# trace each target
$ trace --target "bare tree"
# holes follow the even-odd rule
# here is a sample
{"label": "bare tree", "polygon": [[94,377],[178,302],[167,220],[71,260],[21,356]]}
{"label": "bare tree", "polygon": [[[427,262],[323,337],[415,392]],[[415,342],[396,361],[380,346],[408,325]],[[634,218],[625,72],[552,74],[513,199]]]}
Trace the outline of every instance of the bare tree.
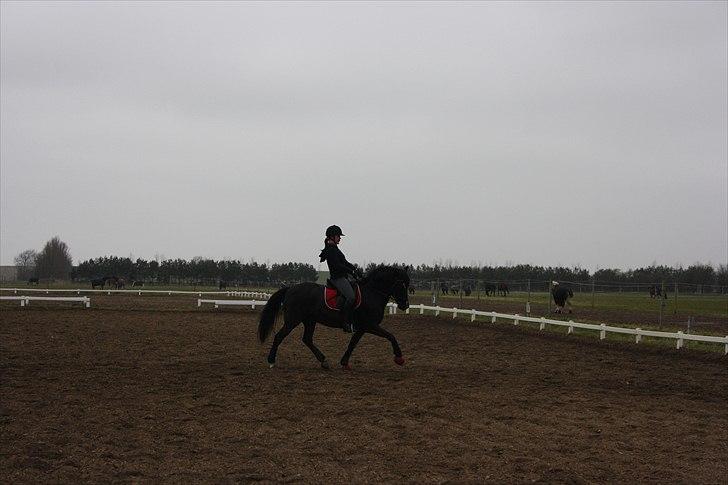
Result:
{"label": "bare tree", "polygon": [[25,280],[34,275],[38,253],[32,249],[28,249],[18,254],[14,259],[14,262],[18,272],[17,278],[20,280]]}
{"label": "bare tree", "polygon": [[72,261],[67,244],[57,236],[47,242],[42,250],[38,255],[36,259],[36,265],[37,275],[42,278],[67,279],[70,275],[72,268]]}

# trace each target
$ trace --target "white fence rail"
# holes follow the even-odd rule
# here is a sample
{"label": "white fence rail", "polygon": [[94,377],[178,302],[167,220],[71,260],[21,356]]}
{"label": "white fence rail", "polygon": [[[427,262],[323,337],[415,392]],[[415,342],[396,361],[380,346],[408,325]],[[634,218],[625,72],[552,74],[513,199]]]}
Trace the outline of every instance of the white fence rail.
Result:
{"label": "white fence rail", "polygon": [[20,301],[20,307],[28,306],[31,301],[60,302],[78,302],[84,304],[85,308],[90,308],[90,297],[44,297],[22,296],[0,296],[0,300],[5,301]]}
{"label": "white fence rail", "polygon": [[[724,344],[724,354],[728,355],[728,337],[710,336],[687,334],[681,331],[673,332],[667,332],[609,326],[605,324],[589,324],[576,322],[572,320],[566,321],[547,319],[543,317],[531,317],[514,314],[506,314],[495,312],[472,310],[466,310],[455,308],[436,307],[421,304],[411,306],[404,312],[408,314],[419,309],[419,314],[424,314],[425,310],[434,312],[436,316],[443,312],[452,314],[453,319],[459,315],[470,316],[470,321],[475,321],[477,316],[490,317],[490,322],[495,323],[498,319],[511,321],[514,325],[518,325],[522,322],[537,323],[541,331],[548,325],[567,327],[568,334],[572,334],[575,328],[598,331],[601,339],[606,339],[606,333],[617,333],[635,335],[635,343],[639,343],[643,337],[651,337],[672,339],[676,340],[676,348],[681,349],[686,341],[697,341]],[[390,314],[395,314],[397,311],[395,303],[388,304]]]}
{"label": "white fence rail", "polygon": [[52,293],[74,293],[79,294],[84,293],[109,294],[137,294],[140,296],[144,294],[181,295],[195,295],[199,296],[206,295],[236,296],[243,297],[249,297],[265,299],[269,298],[270,294],[262,292],[238,291],[201,291],[167,290],[118,289],[49,289],[37,288],[33,289],[29,288],[0,288],[0,291],[8,291],[17,294],[18,292],[25,293],[32,292],[49,294]]}
{"label": "white fence rail", "polygon": [[[606,339],[606,333],[616,333],[634,335],[636,344],[644,337],[666,338],[676,340],[676,349],[682,348],[686,341],[695,341],[724,344],[724,354],[728,355],[728,336],[724,337],[687,334],[681,331],[673,332],[667,332],[610,326],[603,324],[589,324],[576,322],[547,319],[543,317],[530,317],[517,314],[508,314],[475,310],[468,310],[418,304],[407,309],[405,313],[409,314],[413,311],[419,310],[419,314],[424,314],[425,310],[433,312],[437,317],[442,313],[451,313],[453,320],[459,316],[470,316],[470,321],[475,321],[477,317],[489,317],[491,322],[495,323],[498,319],[507,320],[518,326],[522,322],[539,324],[539,329],[543,330],[548,325],[567,327],[567,333],[572,334],[575,328],[591,330],[599,332],[600,339]],[[43,292],[47,294],[54,292],[76,292],[105,293],[109,294],[115,293],[160,294],[171,295],[175,294],[192,295],[218,295],[260,298],[260,300],[226,300],[198,299],[198,308],[205,304],[213,304],[217,309],[221,306],[250,306],[254,308],[259,305],[263,305],[270,294],[262,292],[234,291],[214,291],[210,292],[173,290],[109,290],[1,288],[0,291]],[[90,307],[90,300],[86,297],[75,298],[69,297],[22,297],[0,297],[3,300],[21,300],[21,306],[25,306],[32,300],[59,301],[75,301],[84,302],[86,307]],[[396,304],[390,302],[388,306],[390,315],[397,313]]]}
{"label": "white fence rail", "polygon": [[221,306],[251,306],[253,310],[258,306],[265,305],[266,301],[264,300],[221,300],[201,299],[197,299],[197,306],[200,307],[204,304],[213,304],[215,308],[219,308]]}

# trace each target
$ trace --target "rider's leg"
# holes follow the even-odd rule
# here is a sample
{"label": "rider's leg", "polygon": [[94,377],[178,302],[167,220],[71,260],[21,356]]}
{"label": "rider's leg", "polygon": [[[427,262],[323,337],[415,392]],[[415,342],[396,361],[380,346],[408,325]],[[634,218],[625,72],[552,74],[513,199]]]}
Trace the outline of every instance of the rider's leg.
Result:
{"label": "rider's leg", "polygon": [[354,292],[349,281],[344,277],[343,277],[332,280],[332,282],[339,292],[345,299],[342,310],[342,327],[344,331],[349,333],[353,331],[351,319],[351,316],[355,302]]}

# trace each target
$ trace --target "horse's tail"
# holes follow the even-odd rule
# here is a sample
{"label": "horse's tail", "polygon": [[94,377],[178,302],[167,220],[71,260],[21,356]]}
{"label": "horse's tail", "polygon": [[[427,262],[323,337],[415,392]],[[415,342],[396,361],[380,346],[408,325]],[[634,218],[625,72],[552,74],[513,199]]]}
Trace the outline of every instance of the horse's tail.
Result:
{"label": "horse's tail", "polygon": [[282,305],[283,300],[289,288],[288,287],[284,287],[272,294],[262,311],[258,327],[258,336],[261,343],[265,342],[265,341],[270,334],[274,326],[277,315]]}

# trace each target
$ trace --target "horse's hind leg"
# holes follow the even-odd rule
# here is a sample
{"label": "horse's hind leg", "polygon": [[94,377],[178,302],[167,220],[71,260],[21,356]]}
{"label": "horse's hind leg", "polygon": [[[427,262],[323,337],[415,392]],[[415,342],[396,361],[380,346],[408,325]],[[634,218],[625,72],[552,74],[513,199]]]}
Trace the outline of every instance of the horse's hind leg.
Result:
{"label": "horse's hind leg", "polygon": [[306,346],[310,349],[320,363],[323,368],[329,369],[329,366],[325,356],[315,345],[313,342],[313,337],[315,329],[316,323],[314,322],[304,322],[304,333],[302,337],[302,340]]}
{"label": "horse's hind leg", "polygon": [[282,328],[275,335],[273,343],[268,356],[267,360],[271,368],[276,364],[275,363],[277,352],[279,346],[285,338],[299,323],[289,324],[290,321],[286,319],[286,321]]}

